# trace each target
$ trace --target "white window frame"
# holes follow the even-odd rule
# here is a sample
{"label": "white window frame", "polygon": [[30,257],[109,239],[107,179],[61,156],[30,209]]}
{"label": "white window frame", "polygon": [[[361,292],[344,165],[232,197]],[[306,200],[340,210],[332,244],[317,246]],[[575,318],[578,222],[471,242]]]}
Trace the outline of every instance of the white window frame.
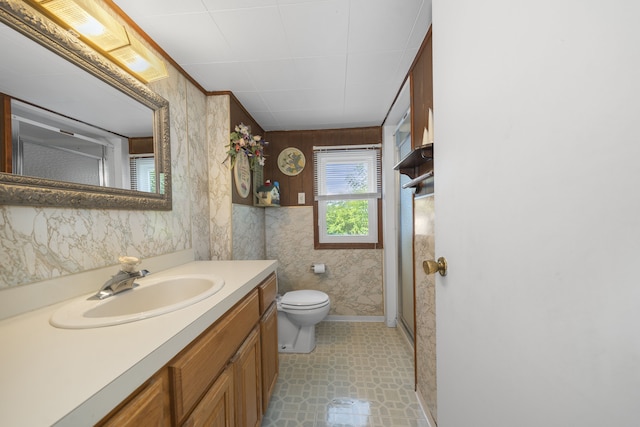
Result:
{"label": "white window frame", "polygon": [[153,155],[143,154],[145,155],[131,155],[130,158],[131,184],[131,188],[138,191],[151,192],[153,184],[149,178],[150,172],[155,172],[155,160]]}
{"label": "white window frame", "polygon": [[[379,243],[378,228],[378,201],[381,197],[380,144],[357,146],[314,147],[315,200],[317,201],[318,216],[318,243],[323,244],[375,244]],[[357,235],[339,236],[327,234],[327,206],[329,202],[343,200],[368,200],[368,235]],[[367,176],[367,189],[365,193],[355,193],[349,192],[337,194],[330,194],[327,188],[327,179],[326,172],[328,164],[337,164],[341,163],[350,164],[356,162],[362,162],[366,164]]]}

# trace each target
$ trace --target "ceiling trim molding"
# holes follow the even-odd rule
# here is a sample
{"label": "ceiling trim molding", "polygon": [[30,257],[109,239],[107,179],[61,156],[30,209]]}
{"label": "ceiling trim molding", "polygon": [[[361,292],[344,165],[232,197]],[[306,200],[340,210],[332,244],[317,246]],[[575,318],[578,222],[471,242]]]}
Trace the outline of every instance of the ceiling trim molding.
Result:
{"label": "ceiling trim molding", "polygon": [[163,49],[145,32],[141,29],[135,21],[131,18],[117,5],[111,0],[103,0],[108,7],[114,12],[143,39],[158,53],[184,76],[188,80],[206,96],[207,91],[193,78]]}

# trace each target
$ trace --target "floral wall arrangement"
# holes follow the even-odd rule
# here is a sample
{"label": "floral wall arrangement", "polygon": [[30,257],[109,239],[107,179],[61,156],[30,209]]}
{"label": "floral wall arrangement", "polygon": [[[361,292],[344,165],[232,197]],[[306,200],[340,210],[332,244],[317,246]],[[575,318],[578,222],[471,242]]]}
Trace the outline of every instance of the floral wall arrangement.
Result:
{"label": "floral wall arrangement", "polygon": [[234,132],[230,132],[230,142],[228,146],[228,158],[231,162],[230,166],[233,168],[235,164],[237,156],[242,152],[246,154],[249,160],[251,170],[254,170],[256,163],[263,167],[265,163],[264,148],[268,143],[259,135],[252,135],[250,127],[241,123],[235,127]]}

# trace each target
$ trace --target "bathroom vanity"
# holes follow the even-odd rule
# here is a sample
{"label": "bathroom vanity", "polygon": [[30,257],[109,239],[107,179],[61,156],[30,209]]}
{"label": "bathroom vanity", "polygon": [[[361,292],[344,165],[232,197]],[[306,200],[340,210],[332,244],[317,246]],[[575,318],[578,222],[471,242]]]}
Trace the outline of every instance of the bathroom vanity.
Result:
{"label": "bathroom vanity", "polygon": [[0,324],[0,337],[4,349],[0,356],[0,362],[4,368],[0,374],[0,424],[16,426],[77,425],[218,425],[259,426],[278,374],[276,295],[276,261],[198,261],[166,270],[156,275],[212,274],[223,278],[225,283],[221,290],[209,297],[190,306],[152,318],[113,326],[85,329],[58,329],[49,324],[50,315],[68,302],[63,302],[4,320]]}

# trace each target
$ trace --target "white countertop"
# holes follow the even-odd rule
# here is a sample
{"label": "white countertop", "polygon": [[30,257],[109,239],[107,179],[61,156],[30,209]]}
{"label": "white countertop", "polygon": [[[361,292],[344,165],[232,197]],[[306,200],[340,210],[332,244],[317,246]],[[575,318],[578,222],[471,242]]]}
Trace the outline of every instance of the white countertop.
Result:
{"label": "white countertop", "polygon": [[0,426],[85,426],[94,424],[162,367],[182,349],[276,269],[277,261],[196,261],[156,273],[155,276],[179,274],[213,274],[224,278],[226,284],[220,291],[206,299],[180,310],[135,322],[93,329],[59,329],[48,324],[52,313],[68,302],[63,302],[0,321]]}

